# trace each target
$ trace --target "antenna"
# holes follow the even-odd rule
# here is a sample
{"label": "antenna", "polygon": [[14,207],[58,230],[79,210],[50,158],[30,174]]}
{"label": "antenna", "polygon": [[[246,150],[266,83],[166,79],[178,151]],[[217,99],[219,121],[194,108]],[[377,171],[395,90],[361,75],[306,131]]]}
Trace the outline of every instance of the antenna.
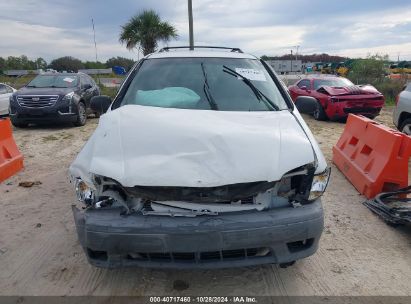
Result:
{"label": "antenna", "polygon": [[94,40],[95,52],[95,56],[96,62],[98,61],[97,56],[97,47],[96,43],[95,30],[94,21],[92,17],[91,22],[92,20],[92,25]]}

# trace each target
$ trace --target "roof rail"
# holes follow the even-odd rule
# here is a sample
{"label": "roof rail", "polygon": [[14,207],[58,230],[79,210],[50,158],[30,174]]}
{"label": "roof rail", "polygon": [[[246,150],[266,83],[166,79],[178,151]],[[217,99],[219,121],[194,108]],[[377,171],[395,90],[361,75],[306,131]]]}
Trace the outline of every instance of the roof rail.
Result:
{"label": "roof rail", "polygon": [[[239,48],[224,47],[214,46],[194,46],[194,49],[218,49],[231,50],[231,52],[235,52],[242,53],[244,52]],[[190,49],[190,46],[177,46],[173,47],[165,47],[159,50],[158,52],[167,52],[172,49]]]}

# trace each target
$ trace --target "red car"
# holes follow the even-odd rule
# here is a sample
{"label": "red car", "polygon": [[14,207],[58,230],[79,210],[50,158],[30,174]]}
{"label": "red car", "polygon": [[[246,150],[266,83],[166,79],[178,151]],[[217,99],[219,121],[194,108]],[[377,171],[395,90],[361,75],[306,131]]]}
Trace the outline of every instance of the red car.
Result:
{"label": "red car", "polygon": [[380,111],[384,104],[385,100],[383,95],[371,85],[355,85],[346,78],[330,75],[312,75],[300,80],[294,85],[288,87],[291,96],[294,102],[300,96],[310,96],[316,98],[318,102],[317,107],[313,114],[315,120],[327,120],[325,119],[338,120],[343,119],[347,117],[349,113],[365,115],[370,118],[374,118],[379,115]]}

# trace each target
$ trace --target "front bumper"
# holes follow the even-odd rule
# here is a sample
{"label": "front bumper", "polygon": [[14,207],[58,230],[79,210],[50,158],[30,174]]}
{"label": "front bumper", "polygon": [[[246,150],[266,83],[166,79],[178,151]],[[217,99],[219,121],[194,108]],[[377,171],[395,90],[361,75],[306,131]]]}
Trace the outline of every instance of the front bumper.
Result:
{"label": "front bumper", "polygon": [[372,118],[378,116],[384,104],[384,101],[364,102],[359,101],[357,102],[352,101],[350,102],[336,102],[328,104],[327,112],[328,116],[332,119],[339,119],[348,117],[349,114],[354,114],[363,115],[367,117]]}
{"label": "front bumper", "polygon": [[313,203],[296,208],[288,207],[274,209],[266,211],[243,212],[213,216],[183,217],[147,216],[136,214],[121,217],[119,209],[80,210],[73,206],[73,213],[79,240],[87,255],[89,261],[92,265],[111,268],[133,266],[156,268],[222,268],[275,263],[287,263],[310,256],[316,252],[323,227],[323,212],[321,200],[319,199]]}
{"label": "front bumper", "polygon": [[16,101],[10,102],[10,116],[12,120],[24,123],[52,122],[75,122],[77,119],[77,107],[75,103],[70,104],[69,101],[58,100],[54,106],[45,107],[39,108],[33,108],[20,106]]}

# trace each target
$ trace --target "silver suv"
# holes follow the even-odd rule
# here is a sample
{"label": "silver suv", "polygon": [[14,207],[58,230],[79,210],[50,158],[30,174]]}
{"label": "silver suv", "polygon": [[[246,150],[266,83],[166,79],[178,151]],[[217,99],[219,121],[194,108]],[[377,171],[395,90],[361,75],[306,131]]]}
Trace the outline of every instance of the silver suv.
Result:
{"label": "silver suv", "polygon": [[396,103],[396,107],[393,114],[393,122],[398,129],[408,135],[411,135],[411,81],[405,87],[403,91],[398,95]]}

